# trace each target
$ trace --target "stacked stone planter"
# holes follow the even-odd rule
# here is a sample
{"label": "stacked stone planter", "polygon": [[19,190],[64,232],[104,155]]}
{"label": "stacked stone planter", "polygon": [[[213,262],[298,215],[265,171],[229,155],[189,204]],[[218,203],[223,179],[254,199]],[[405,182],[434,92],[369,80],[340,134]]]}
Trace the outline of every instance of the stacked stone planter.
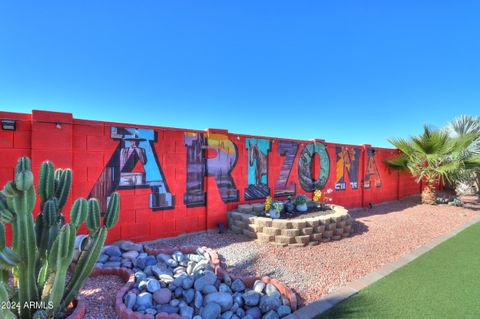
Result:
{"label": "stacked stone planter", "polygon": [[253,205],[239,205],[238,210],[228,212],[228,219],[229,227],[233,232],[257,239],[262,242],[266,242],[281,246],[298,247],[302,247],[306,245],[316,245],[322,242],[327,242],[331,240],[337,240],[351,235],[353,230],[352,225],[353,219],[345,208],[335,205],[331,205],[333,212],[328,214],[305,218],[287,219],[274,219],[267,217],[261,217],[254,215],[257,213],[254,209]]}

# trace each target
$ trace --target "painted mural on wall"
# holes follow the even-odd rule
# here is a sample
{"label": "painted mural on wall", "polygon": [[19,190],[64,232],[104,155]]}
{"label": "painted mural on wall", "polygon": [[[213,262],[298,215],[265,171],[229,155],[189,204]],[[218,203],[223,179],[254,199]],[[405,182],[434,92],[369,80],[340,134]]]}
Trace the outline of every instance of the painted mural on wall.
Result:
{"label": "painted mural on wall", "polygon": [[268,185],[268,154],[271,148],[271,140],[254,138],[246,138],[246,148],[248,152],[248,186],[245,190],[245,200],[262,199],[270,195],[270,189]]}
{"label": "painted mural on wall", "polygon": [[229,138],[227,134],[208,133],[207,143],[208,149],[212,149],[216,152],[216,156],[212,158],[207,158],[206,165],[207,176],[213,176],[222,199],[224,203],[235,202],[239,200],[239,192],[235,185],[234,181],[231,175],[231,173],[237,163],[238,155],[237,147]]}
{"label": "painted mural on wall", "polygon": [[205,149],[207,147],[207,143],[203,133],[193,132],[184,132],[184,141],[187,152],[187,167],[186,188],[186,192],[184,196],[184,202],[187,207],[206,206],[205,178],[206,174]]}
{"label": "painted mural on wall", "polygon": [[347,184],[345,178],[345,174],[348,174],[348,179],[351,189],[355,190],[358,189],[358,177],[359,161],[361,153],[361,149],[356,147],[336,146],[336,169],[335,190],[341,191],[346,190]]}
{"label": "painted mural on wall", "polygon": [[154,210],[174,208],[174,197],[170,192],[156,154],[154,145],[157,141],[157,137],[156,133],[153,129],[114,127],[111,128],[111,138],[120,142],[114,152],[93,188],[89,196],[98,198],[104,210],[110,195],[113,191],[123,189],[150,188],[151,192],[149,198],[149,207]]}
{"label": "painted mural on wall", "polygon": [[371,148],[369,148],[368,150],[367,148],[367,153],[368,159],[365,173],[364,188],[367,189],[371,188],[371,177],[374,177],[375,181],[375,187],[377,188],[381,188],[382,184],[381,178],[375,161],[375,149]]}
{"label": "painted mural on wall", "polygon": [[296,191],[296,183],[288,180],[295,160],[298,148],[298,143],[291,141],[278,141],[278,152],[280,156],[285,157],[279,176],[275,184],[275,188],[274,193],[275,197],[279,197],[286,196],[295,195]]}
{"label": "painted mural on wall", "polygon": [[[298,175],[300,184],[303,190],[307,192],[311,192],[320,189],[324,188],[328,180],[330,173],[330,161],[329,156],[327,152],[326,147],[323,143],[315,142],[316,143],[306,144],[304,148],[300,155],[298,165]],[[312,167],[313,163],[312,161],[314,154],[317,154],[320,160],[320,170],[319,175],[316,179],[312,174]]]}

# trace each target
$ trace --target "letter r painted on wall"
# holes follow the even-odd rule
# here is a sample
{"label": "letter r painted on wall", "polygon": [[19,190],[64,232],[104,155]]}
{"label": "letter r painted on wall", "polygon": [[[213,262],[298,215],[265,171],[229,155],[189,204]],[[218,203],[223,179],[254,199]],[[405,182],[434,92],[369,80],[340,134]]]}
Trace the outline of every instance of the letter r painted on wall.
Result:
{"label": "letter r painted on wall", "polygon": [[91,191],[89,197],[95,197],[99,200],[103,209],[105,209],[106,204],[111,193],[116,190],[142,188],[150,188],[149,203],[149,207],[154,210],[171,209],[175,206],[174,197],[170,192],[164,175],[160,165],[154,145],[157,141],[157,134],[153,129],[114,127],[111,128],[111,138],[119,141],[118,145]]}
{"label": "letter r painted on wall", "polygon": [[[212,176],[214,179],[222,200],[224,203],[235,202],[239,200],[239,193],[232,178],[231,173],[237,163],[238,153],[236,145],[230,140],[226,134],[209,133],[206,139],[204,133],[196,132],[184,132],[184,142],[187,149],[187,183],[184,201],[187,207],[206,206],[206,197],[204,179],[205,176]],[[210,158],[206,158],[205,150],[210,150],[216,155]]]}

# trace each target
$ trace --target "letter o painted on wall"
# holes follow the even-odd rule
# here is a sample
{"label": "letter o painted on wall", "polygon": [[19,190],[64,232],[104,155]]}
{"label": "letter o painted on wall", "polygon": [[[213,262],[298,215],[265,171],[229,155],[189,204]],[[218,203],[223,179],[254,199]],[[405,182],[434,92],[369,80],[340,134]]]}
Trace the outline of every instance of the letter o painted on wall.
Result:
{"label": "letter o painted on wall", "polygon": [[[306,145],[300,155],[298,163],[298,176],[300,184],[303,190],[307,192],[312,192],[318,189],[323,189],[327,183],[330,173],[330,161],[328,153],[326,147],[323,143],[315,142],[315,143]],[[320,170],[318,178],[314,179],[312,175],[312,161],[314,154],[317,154],[320,160]]]}

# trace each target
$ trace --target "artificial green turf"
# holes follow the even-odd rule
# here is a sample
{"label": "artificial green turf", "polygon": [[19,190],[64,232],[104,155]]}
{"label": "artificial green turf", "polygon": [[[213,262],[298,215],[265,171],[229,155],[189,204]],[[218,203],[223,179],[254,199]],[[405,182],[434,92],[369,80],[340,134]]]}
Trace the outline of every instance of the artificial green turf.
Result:
{"label": "artificial green turf", "polygon": [[396,271],[334,307],[327,312],[316,318],[461,318],[480,318],[480,223],[477,223]]}

